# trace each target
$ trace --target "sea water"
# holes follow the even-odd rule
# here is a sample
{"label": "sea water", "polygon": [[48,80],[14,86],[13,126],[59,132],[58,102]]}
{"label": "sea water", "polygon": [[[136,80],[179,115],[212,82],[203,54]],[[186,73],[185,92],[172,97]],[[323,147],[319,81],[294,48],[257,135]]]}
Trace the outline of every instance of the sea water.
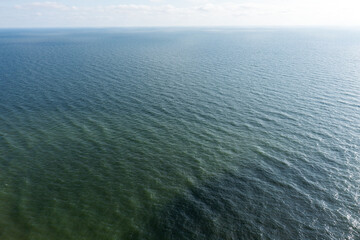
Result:
{"label": "sea water", "polygon": [[66,29],[0,30],[0,240],[105,239],[322,239],[327,240],[360,239],[360,31],[348,29],[266,29],[206,28],[132,28],[128,29]]}

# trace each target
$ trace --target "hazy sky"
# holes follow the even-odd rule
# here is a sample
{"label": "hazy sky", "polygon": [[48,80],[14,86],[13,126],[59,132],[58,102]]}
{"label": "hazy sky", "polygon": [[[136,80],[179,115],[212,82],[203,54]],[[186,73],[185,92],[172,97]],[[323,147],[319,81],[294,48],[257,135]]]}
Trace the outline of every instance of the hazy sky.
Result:
{"label": "hazy sky", "polygon": [[104,0],[59,0],[55,1],[29,0],[0,0],[0,28],[25,27],[86,27],[141,26],[295,26],[320,26],[360,26],[360,0],[240,0],[236,1],[204,0]]}

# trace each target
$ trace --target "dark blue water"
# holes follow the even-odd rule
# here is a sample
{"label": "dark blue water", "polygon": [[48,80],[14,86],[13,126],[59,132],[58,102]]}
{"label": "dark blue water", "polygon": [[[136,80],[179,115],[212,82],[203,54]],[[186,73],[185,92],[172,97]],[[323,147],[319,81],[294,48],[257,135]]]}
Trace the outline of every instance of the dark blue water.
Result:
{"label": "dark blue water", "polygon": [[152,29],[0,30],[0,239],[208,239],[322,239],[327,240],[360,239],[360,31],[352,30],[298,29]]}

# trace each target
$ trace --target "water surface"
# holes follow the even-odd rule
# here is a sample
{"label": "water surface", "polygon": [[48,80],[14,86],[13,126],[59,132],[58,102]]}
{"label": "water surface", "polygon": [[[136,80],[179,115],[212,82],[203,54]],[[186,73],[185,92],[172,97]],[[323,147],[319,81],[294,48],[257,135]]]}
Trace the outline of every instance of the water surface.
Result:
{"label": "water surface", "polygon": [[0,236],[1,240],[32,239],[310,239],[360,239],[360,32],[354,30],[298,29],[112,29],[0,30]]}

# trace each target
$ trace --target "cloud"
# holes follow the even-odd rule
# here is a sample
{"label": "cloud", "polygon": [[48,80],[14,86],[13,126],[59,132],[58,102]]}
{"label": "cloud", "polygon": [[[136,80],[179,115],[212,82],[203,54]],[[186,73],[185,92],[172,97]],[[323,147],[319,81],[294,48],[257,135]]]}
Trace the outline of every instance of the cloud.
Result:
{"label": "cloud", "polygon": [[[56,2],[34,2],[15,6],[16,9],[29,16],[34,16],[41,17],[45,23],[40,23],[41,25],[50,24],[53,22],[57,25],[72,26],[171,26],[232,25],[249,25],[253,20],[257,25],[259,21],[253,17],[263,15],[270,11],[273,14],[281,15],[282,13],[278,12],[273,8],[269,8],[270,5],[250,3],[239,3],[229,2],[211,3],[201,0],[190,0],[200,3],[194,4],[177,6],[163,3],[155,4],[123,4],[79,6],[71,6]],[[36,14],[37,12],[41,12],[43,14]]]}
{"label": "cloud", "polygon": [[[103,11],[117,12],[121,11],[126,12],[133,12],[160,13],[158,12],[165,13],[190,14],[196,14],[197,12],[218,13],[229,13],[249,11],[253,11],[253,12],[266,10],[269,6],[262,4],[251,4],[226,3],[209,3],[199,0],[191,0],[197,2],[205,2],[202,4],[192,5],[185,7],[177,7],[173,5],[168,4],[158,5],[134,4],[101,5],[93,7],[75,6],[69,6],[61,3],[48,1],[46,2],[34,2],[26,4],[15,5],[14,7],[17,9],[48,9],[65,11],[70,10],[79,10],[93,12],[105,12]],[[163,2],[163,0],[148,0],[154,2]]]}
{"label": "cloud", "polygon": [[33,3],[15,5],[15,8],[20,9],[50,9],[66,11],[67,10],[74,10],[78,8],[74,6],[67,6],[67,5],[56,2],[31,2]]}
{"label": "cloud", "polygon": [[129,14],[161,14],[177,13],[181,13],[185,11],[185,9],[181,9],[173,6],[171,5],[167,5],[153,6],[149,5],[131,4],[121,4],[117,5],[100,6],[90,9],[88,9],[94,12],[99,12],[103,13],[106,12],[110,14],[124,13]]}
{"label": "cloud", "polygon": [[76,24],[80,26],[166,26],[221,25],[310,25],[318,24],[320,25],[343,24],[360,24],[360,15],[356,12],[360,4],[354,0],[320,0],[316,1],[308,0],[281,1],[283,0],[255,1],[246,0],[239,2],[232,2],[201,0],[187,0],[178,5],[167,4],[167,0],[149,0],[147,4],[105,4],[93,5],[95,4],[73,6],[54,1],[48,1],[42,2],[39,0],[35,2],[13,6],[19,11],[19,16],[32,16],[37,12],[42,14],[37,15],[48,19],[50,24],[52,20],[58,24],[64,22],[68,25]]}

